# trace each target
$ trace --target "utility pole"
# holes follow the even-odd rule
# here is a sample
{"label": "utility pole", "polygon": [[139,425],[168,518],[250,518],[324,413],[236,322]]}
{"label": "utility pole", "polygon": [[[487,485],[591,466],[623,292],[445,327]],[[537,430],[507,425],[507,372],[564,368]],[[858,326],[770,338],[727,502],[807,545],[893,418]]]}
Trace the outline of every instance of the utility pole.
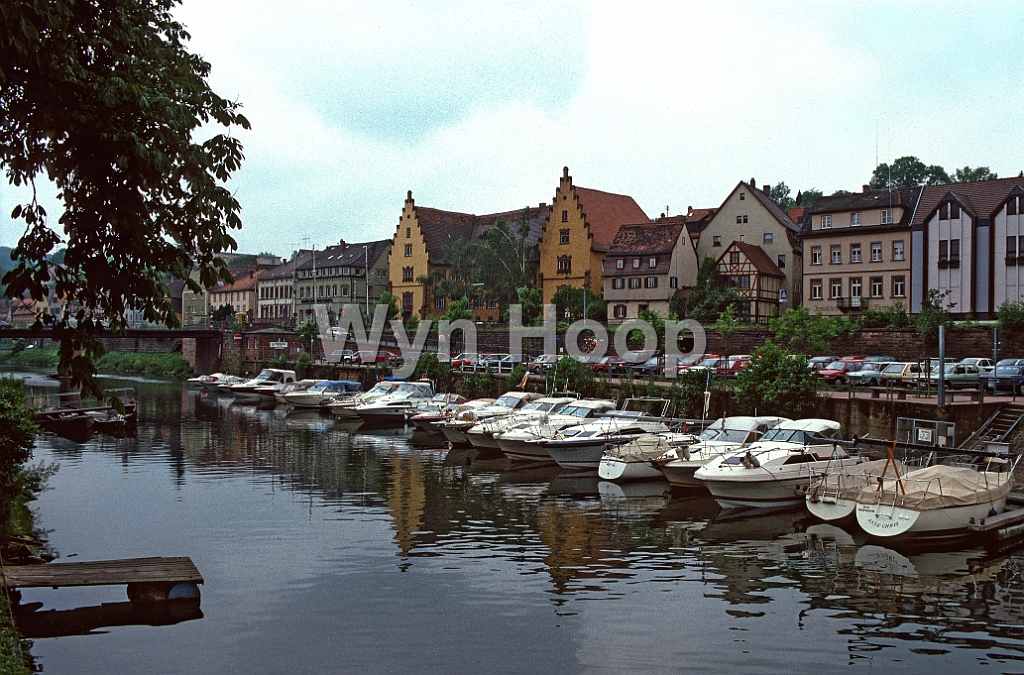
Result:
{"label": "utility pole", "polygon": [[366,312],[369,316],[369,275],[368,252],[368,247],[364,246],[365,263],[364,278],[364,282],[366,286]]}

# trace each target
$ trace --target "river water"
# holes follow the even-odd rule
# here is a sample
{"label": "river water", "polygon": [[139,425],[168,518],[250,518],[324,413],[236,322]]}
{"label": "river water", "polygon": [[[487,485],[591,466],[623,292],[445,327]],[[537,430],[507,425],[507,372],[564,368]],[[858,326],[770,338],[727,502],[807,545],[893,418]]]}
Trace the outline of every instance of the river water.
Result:
{"label": "river water", "polygon": [[[201,617],[171,625],[98,627],[88,634],[34,640],[32,651],[44,673],[519,673],[820,672],[839,668],[907,672],[1024,672],[1024,559],[1017,550],[894,551],[865,541],[858,535],[814,522],[802,511],[730,518],[702,493],[672,493],[657,483],[622,488],[547,468],[520,469],[504,461],[446,449],[436,439],[411,437],[411,432],[358,432],[309,413],[262,410],[187,391],[178,383],[110,381],[108,385],[137,387],[141,420],[137,439],[96,436],[82,445],[45,434],[37,443],[36,458],[61,465],[37,504],[38,517],[61,561],[187,555],[203,574]],[[26,589],[22,602],[64,611],[125,602],[124,587]]]}

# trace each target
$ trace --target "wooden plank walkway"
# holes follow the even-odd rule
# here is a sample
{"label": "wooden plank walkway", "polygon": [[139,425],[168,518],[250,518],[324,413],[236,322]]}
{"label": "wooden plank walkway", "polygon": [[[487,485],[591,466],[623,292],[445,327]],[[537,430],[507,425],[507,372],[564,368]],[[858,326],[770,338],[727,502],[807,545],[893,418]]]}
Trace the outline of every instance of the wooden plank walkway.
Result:
{"label": "wooden plank walkway", "polygon": [[968,524],[967,529],[974,532],[989,532],[1024,523],[1024,509],[1008,510],[998,515],[988,517],[980,522]]}
{"label": "wooden plank walkway", "polygon": [[190,557],[152,557],[132,559],[48,564],[25,566],[11,566],[3,569],[3,584],[8,589],[16,588],[109,585],[172,582],[186,582],[203,585],[204,581]]}

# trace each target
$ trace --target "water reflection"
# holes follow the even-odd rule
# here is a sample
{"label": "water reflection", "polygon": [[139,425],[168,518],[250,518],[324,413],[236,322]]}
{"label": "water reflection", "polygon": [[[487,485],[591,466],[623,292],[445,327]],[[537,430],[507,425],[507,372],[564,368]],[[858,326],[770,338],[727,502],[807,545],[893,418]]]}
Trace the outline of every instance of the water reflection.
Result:
{"label": "water reflection", "polygon": [[[102,543],[114,522],[142,543],[117,542],[137,555],[158,554],[179,520],[189,521],[185,533],[173,530],[175,553],[196,555],[215,597],[203,599],[207,617],[179,629],[202,632],[192,669],[213,672],[220,661],[209,652],[246,642],[248,670],[271,671],[264,647],[239,636],[257,633],[308,672],[336,672],[337,652],[368,654],[359,661],[365,672],[416,669],[438,672],[479,670],[479,665],[515,672],[506,655],[520,650],[529,616],[532,666],[544,670],[556,662],[564,672],[666,671],[688,662],[707,670],[807,669],[839,662],[896,664],[908,673],[997,662],[1014,664],[1024,657],[1024,592],[1019,554],[970,550],[894,551],[868,542],[857,532],[815,522],[802,510],[757,514],[725,513],[702,491],[673,494],[661,482],[620,486],[552,466],[515,464],[498,454],[467,450],[446,451],[438,438],[410,430],[366,431],[318,415],[235,405],[231,400],[182,391],[178,385],[139,384],[141,420],[137,439],[95,438],[83,446],[48,436],[39,443],[43,453],[103,490],[111,460],[123,473],[118,485],[127,499],[111,504],[107,523],[45,520],[60,504],[41,500],[45,525],[94,558],[106,556]],[[121,523],[135,517],[157,485],[159,480],[179,495],[162,523],[135,530]],[[450,657],[426,661],[438,646],[417,642],[395,652],[375,646],[396,624],[439,640]],[[70,657],[70,650],[44,639],[43,665]],[[131,638],[161,644],[175,628],[154,628]],[[329,599],[359,613],[362,625],[323,606]],[[249,598],[254,584],[267,584],[268,603]],[[98,640],[85,646],[99,659],[110,650]],[[462,628],[438,635],[449,619]]]}

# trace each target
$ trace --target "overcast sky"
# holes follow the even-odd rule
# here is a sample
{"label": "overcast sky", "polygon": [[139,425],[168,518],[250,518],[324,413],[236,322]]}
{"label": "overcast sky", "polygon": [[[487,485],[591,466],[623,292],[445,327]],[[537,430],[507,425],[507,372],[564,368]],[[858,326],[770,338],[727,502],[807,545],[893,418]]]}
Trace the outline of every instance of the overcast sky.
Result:
{"label": "overcast sky", "polygon": [[[738,181],[786,182],[794,193],[805,188],[859,190],[879,162],[910,154],[947,169],[983,165],[1006,177],[1024,169],[1024,77],[1024,14],[1019,3],[722,3],[538,3],[282,2],[186,0],[176,13],[192,35],[191,48],[212,64],[211,86],[221,95],[241,102],[253,130],[240,133],[247,161],[230,183],[242,206],[243,230],[234,234],[241,251],[288,255],[297,248],[392,237],[408,189],[420,205],[473,213],[505,211],[552,200],[564,165],[578,185],[632,195],[649,216],[719,205]],[[0,212],[6,217],[21,193],[0,186]],[[22,228],[8,222],[0,243],[13,246]]]}

